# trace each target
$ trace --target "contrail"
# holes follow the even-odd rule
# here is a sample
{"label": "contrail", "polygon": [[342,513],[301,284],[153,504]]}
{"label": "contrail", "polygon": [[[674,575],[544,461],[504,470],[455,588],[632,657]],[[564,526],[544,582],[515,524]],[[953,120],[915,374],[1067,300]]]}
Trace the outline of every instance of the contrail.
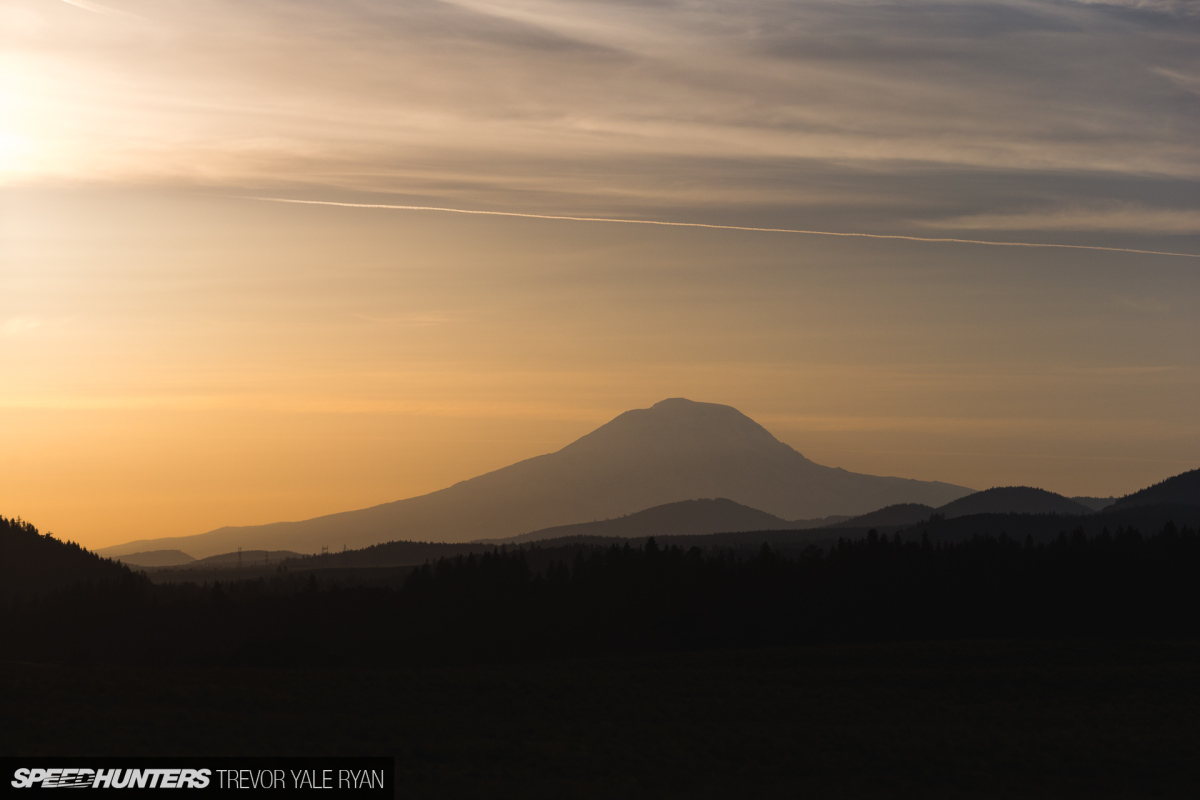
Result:
{"label": "contrail", "polygon": [[516,212],[476,210],[443,207],[358,203],[266,197],[247,196],[243,199],[271,202],[358,208],[421,211],[568,221],[631,224],[809,235],[896,240],[937,243],[953,243],[1002,247],[1053,248],[1115,252],[1191,258],[1200,258],[1200,254],[1090,245],[1018,242],[911,236],[905,235],[823,231],[799,229],[758,227],[654,220],[538,214]]}

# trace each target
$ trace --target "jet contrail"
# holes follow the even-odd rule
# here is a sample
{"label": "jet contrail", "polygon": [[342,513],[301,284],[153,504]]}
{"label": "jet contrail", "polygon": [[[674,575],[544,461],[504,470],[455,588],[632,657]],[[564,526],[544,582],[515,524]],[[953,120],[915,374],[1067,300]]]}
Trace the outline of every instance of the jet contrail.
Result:
{"label": "jet contrail", "polygon": [[1200,254],[1088,245],[994,241],[953,238],[924,237],[903,235],[822,231],[800,229],[759,227],[653,220],[539,214],[515,212],[476,210],[443,207],[358,203],[266,197],[247,196],[242,199],[272,202],[358,208],[421,211],[568,221],[632,224],[794,234],[824,236],[898,240],[937,243],[953,243],[1003,247],[1056,248],[1115,252],[1193,258],[1200,258]]}

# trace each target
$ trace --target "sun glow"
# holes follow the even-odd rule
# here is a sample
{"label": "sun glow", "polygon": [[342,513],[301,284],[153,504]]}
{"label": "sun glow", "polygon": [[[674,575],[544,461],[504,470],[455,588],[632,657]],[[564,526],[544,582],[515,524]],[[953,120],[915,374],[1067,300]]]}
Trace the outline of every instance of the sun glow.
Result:
{"label": "sun glow", "polygon": [[0,60],[0,185],[24,184],[47,180],[78,179],[81,173],[85,175],[94,168],[86,143],[89,137],[79,135],[80,131],[93,128],[92,138],[103,138],[103,119],[84,120],[70,95],[77,91],[86,93],[87,89],[78,87],[64,97],[61,80],[54,78],[61,66],[47,60],[30,56],[14,55]]}

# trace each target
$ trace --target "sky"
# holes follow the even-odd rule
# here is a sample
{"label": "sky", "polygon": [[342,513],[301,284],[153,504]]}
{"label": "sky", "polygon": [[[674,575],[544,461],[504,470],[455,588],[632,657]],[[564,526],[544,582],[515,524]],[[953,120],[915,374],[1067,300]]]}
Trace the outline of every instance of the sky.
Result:
{"label": "sky", "polygon": [[[624,411],[676,396],[736,406],[815,462],[862,472],[946,481],[967,486],[1034,485],[1071,495],[1119,496],[1200,464],[1200,6],[1179,0],[1017,2],[432,0],[319,2],[254,0],[7,0],[0,8],[0,509],[89,547],[337,512],[421,494],[566,444]],[[549,216],[680,222],[719,227],[664,226],[545,218]],[[868,238],[736,229],[764,228],[906,237]],[[386,205],[500,212],[483,216]]]}

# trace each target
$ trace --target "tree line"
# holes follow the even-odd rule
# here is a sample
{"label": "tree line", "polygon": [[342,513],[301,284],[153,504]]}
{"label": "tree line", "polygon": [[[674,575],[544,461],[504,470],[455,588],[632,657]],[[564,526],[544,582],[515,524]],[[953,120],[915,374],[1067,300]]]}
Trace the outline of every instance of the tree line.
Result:
{"label": "tree line", "polygon": [[[1200,631],[1199,535],[1169,523],[1151,536],[1126,528],[1089,537],[1079,530],[1046,542],[982,535],[963,541],[935,542],[869,534],[787,555],[764,544],[752,557],[730,550],[644,543],[583,546],[554,555],[520,547],[438,559],[413,570],[401,587],[346,585],[296,571],[254,580],[154,586],[138,574],[82,552],[108,568],[45,594],[10,598],[0,628],[4,659],[250,665],[387,665],[539,658],[669,650],[781,646],[807,643],[980,638],[1196,638]],[[32,525],[16,531],[28,538]]]}

